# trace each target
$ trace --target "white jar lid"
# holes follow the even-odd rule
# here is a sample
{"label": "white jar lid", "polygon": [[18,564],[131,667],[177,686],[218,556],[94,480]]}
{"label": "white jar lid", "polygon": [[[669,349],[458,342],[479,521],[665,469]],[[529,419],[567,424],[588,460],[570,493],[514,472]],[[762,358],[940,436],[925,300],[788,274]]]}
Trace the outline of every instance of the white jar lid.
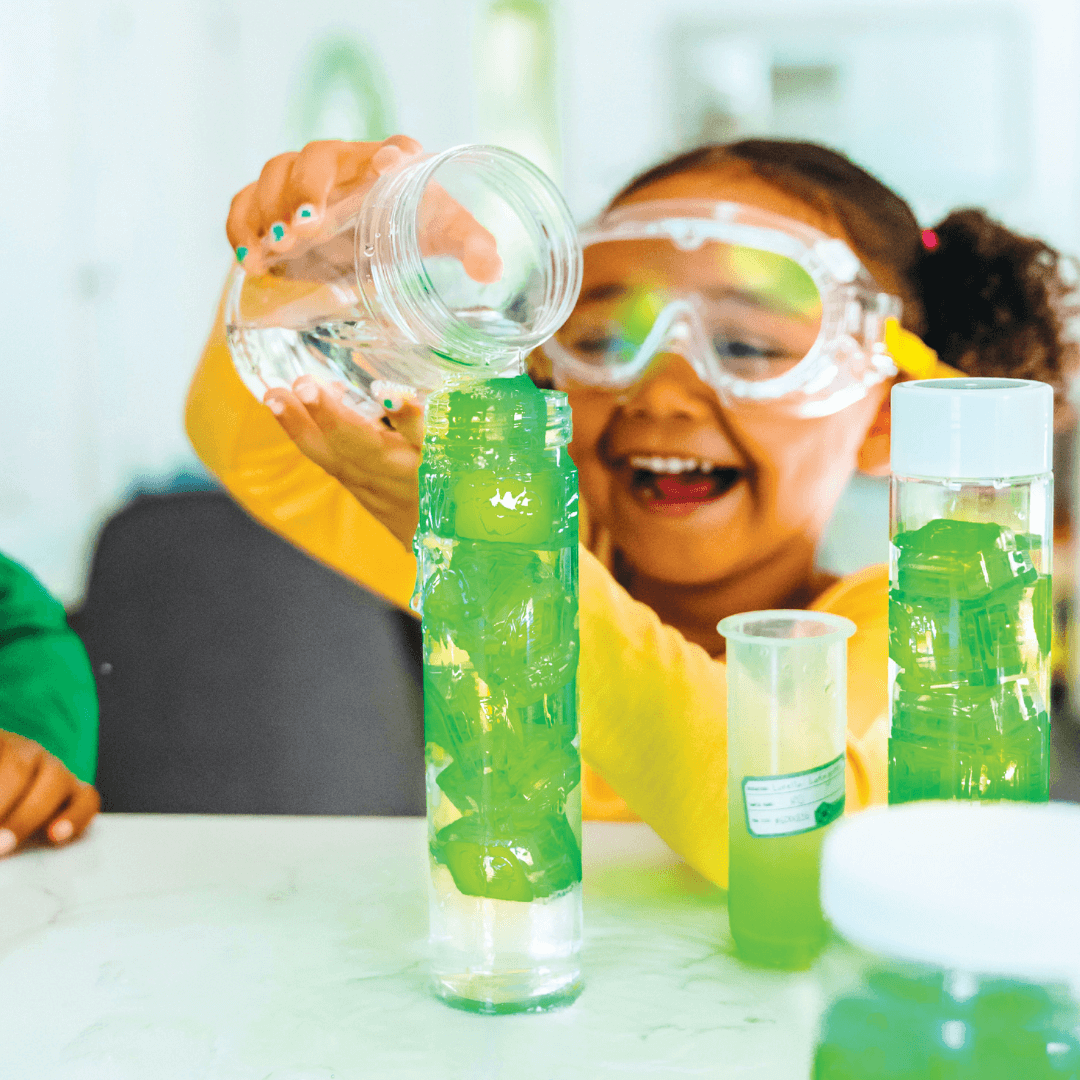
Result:
{"label": "white jar lid", "polygon": [[961,378],[902,382],[893,386],[891,400],[891,472],[900,477],[964,479],[995,479],[1036,475],[1052,471],[1053,391],[1049,384],[1027,380],[987,378]]}
{"label": "white jar lid", "polygon": [[1080,919],[1076,916],[1080,888],[1080,806],[1065,804],[927,802],[871,809],[841,820],[824,840],[821,886],[822,906],[837,930],[849,941],[876,954],[974,974],[1003,975],[1035,982],[1073,982],[1080,978]]}

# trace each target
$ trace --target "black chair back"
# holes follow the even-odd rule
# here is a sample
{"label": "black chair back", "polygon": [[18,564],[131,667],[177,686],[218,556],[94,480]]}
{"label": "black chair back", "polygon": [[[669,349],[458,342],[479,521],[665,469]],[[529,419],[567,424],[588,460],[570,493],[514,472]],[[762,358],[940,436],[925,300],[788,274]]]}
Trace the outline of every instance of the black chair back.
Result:
{"label": "black chair back", "polygon": [[423,731],[418,622],[410,616],[317,563],[251,519],[222,492],[139,495],[105,524],[95,548],[85,604],[70,620],[86,645],[96,675],[101,707],[98,784],[106,811],[151,812],[405,815],[423,813]]}

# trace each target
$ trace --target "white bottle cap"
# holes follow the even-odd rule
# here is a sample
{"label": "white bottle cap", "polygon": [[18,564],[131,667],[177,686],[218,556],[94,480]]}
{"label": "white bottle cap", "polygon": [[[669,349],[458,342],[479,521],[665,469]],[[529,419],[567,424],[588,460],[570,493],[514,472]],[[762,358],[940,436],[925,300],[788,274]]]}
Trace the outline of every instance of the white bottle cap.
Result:
{"label": "white bottle cap", "polygon": [[1048,384],[1028,380],[985,378],[959,378],[903,382],[893,386],[891,400],[891,472],[902,477],[965,479],[997,479],[1036,475],[1052,471],[1053,391]]}
{"label": "white bottle cap", "polygon": [[837,930],[851,942],[881,956],[975,974],[1002,975],[1034,982],[1075,982],[1080,975],[1080,921],[1076,916],[1080,891],[1080,806],[1058,803],[1040,805],[1017,803],[984,804],[955,802],[919,802],[868,810],[840,821],[824,841],[821,886],[822,906]]}

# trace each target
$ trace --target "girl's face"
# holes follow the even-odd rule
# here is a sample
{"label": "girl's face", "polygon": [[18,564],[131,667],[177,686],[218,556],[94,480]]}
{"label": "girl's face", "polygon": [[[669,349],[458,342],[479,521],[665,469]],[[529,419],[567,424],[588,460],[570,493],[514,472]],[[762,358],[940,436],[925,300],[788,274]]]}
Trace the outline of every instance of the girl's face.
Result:
{"label": "girl's face", "polygon": [[[765,405],[726,407],[680,355],[658,356],[641,381],[620,393],[572,383],[566,385],[575,421],[571,451],[591,515],[610,531],[615,547],[632,572],[680,586],[715,583],[744,574],[794,550],[815,548],[838,498],[856,466],[857,455],[889,389],[888,383],[873,388],[867,397],[831,416],[811,419],[797,418]],[[667,178],[633,194],[626,203],[678,198],[702,198],[743,203],[805,222],[828,234],[847,239],[836,221],[757,178],[747,169],[736,166],[721,173],[688,173]],[[585,262],[582,294],[602,292],[614,282],[635,280],[634,244],[608,245]]]}

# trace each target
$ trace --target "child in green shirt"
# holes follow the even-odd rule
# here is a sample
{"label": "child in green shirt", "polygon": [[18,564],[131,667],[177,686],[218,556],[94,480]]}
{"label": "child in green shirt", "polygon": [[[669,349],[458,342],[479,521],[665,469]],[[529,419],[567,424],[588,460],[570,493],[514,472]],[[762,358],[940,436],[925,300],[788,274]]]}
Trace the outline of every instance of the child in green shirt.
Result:
{"label": "child in green shirt", "polygon": [[67,626],[64,609],[26,569],[0,554],[0,857],[7,855],[36,833],[58,846],[80,835],[98,811],[100,800],[92,784],[96,763],[98,714],[96,692],[88,658],[77,636]]}

